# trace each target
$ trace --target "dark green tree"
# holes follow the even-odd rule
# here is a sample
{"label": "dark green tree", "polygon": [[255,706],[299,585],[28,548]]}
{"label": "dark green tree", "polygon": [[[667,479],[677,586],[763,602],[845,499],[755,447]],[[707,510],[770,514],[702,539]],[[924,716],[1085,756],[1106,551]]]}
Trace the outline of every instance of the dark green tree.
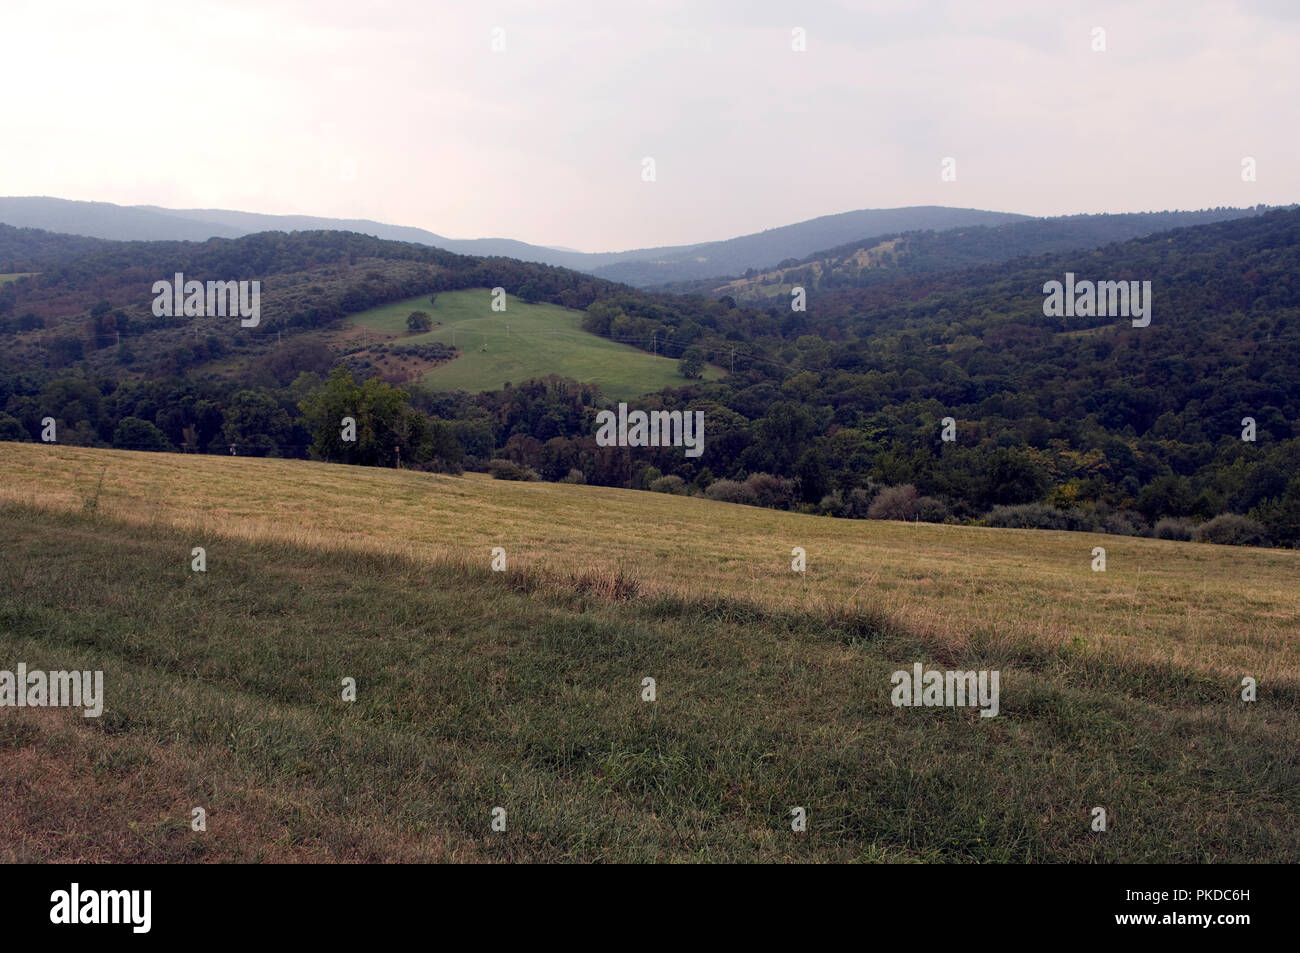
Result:
{"label": "dark green tree", "polygon": [[[409,406],[409,395],[377,378],[370,378],[359,385],[345,368],[339,367],[299,405],[313,440],[311,455],[318,459],[373,466],[395,466],[399,461],[414,462],[417,458],[417,449],[430,437],[428,420]],[[344,424],[344,418],[351,418],[355,425],[355,440],[344,440],[351,434]],[[447,427],[446,439],[454,439]]]}
{"label": "dark green tree", "polygon": [[678,366],[678,370],[681,375],[689,380],[699,379],[703,376],[704,364],[703,352],[698,347],[688,347],[683,354]]}
{"label": "dark green tree", "polygon": [[238,455],[249,456],[291,456],[292,423],[286,410],[268,392],[246,390],[236,393],[224,411],[222,433],[226,444],[236,446]]}
{"label": "dark green tree", "polygon": [[126,417],[120,421],[113,434],[112,444],[115,449],[161,452],[170,451],[174,448],[163,432],[152,423],[135,417]]}

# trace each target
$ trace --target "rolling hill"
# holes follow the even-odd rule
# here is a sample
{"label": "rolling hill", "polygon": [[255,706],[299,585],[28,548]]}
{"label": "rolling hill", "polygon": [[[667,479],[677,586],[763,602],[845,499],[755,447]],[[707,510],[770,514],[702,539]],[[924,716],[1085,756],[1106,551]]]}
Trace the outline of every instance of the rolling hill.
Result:
{"label": "rolling hill", "polygon": [[[237,239],[214,239],[204,242],[120,242],[80,238],[0,225],[0,271],[13,272],[13,280],[0,285],[0,359],[29,367],[75,364],[111,377],[162,377],[182,371],[246,380],[257,376],[255,366],[278,350],[286,332],[301,359],[309,346],[319,355],[298,370],[311,370],[328,357],[321,341],[349,315],[439,291],[504,284],[515,292],[533,290],[578,310],[617,286],[575,273],[506,259],[474,259],[423,246],[380,240],[345,232],[262,233]],[[153,314],[153,283],[179,272],[197,280],[257,280],[262,288],[260,321],[252,329],[222,318]],[[651,354],[598,342],[590,345],[649,367],[659,367]]]}
{"label": "rolling hill", "polygon": [[[885,263],[905,274],[949,270],[1026,255],[1093,247],[1173,228],[1243,217],[1254,210],[1227,208],[1196,211],[1038,218],[1013,213],[931,206],[859,210],[820,217],[725,240],[612,252],[589,253],[534,245],[507,238],[453,239],[419,228],[377,222],[302,215],[274,215],[215,209],[170,209],[153,206],[124,206],[41,197],[0,197],[0,224],[111,240],[190,241],[239,237],[262,232],[347,231],[391,241],[431,246],[468,256],[504,257],[568,268],[637,287],[743,295],[768,293],[794,265],[826,267],[840,275],[857,276],[865,261],[861,252],[907,234],[906,245]],[[737,278],[751,271],[762,272],[725,289],[708,279]]]}
{"label": "rolling hill", "polygon": [[0,223],[112,240],[201,241],[211,238],[234,238],[265,231],[348,231],[392,241],[416,243],[470,256],[505,257],[575,269],[617,281],[643,285],[738,273],[752,267],[764,267],[854,239],[891,230],[941,229],[1002,223],[1027,218],[1011,213],[937,207],[863,210],[830,215],[727,240],[614,252],[588,253],[533,245],[506,238],[451,239],[420,228],[390,225],[368,220],[350,220],[300,215],[275,215],[211,209],[172,210],[153,206],[124,207],[102,202],[82,202],[43,197],[0,197]]}
{"label": "rolling hill", "polygon": [[[338,232],[269,233],[203,242],[120,242],[78,238],[0,225],[0,267],[16,269],[0,282],[0,361],[28,367],[76,366],[117,379],[166,377],[179,372],[234,381],[290,383],[299,372],[327,372],[332,361],[346,360],[358,373],[380,373],[393,382],[475,392],[557,374],[608,389],[606,396],[622,399],[690,383],[676,368],[683,349],[652,332],[594,335],[582,326],[584,306],[624,288],[579,273],[506,259],[469,258],[427,247]],[[256,277],[262,287],[260,323],[248,330],[232,319],[154,315],[152,283],[180,272],[199,279]],[[418,338],[405,334],[405,321],[411,310],[429,310],[429,293],[445,295],[439,307],[451,310],[444,327]],[[467,288],[485,289],[507,285],[510,312],[504,316],[471,306]],[[451,340],[464,327],[456,354],[421,355],[422,346]],[[383,335],[360,339],[354,331],[369,327]],[[722,372],[708,366],[703,379],[716,379]],[[269,377],[262,369],[269,362],[279,369]]]}

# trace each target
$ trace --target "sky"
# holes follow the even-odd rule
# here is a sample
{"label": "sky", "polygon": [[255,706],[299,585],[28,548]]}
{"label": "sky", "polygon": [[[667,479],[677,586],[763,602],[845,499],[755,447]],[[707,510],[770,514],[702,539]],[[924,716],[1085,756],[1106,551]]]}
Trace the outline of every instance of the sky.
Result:
{"label": "sky", "polygon": [[[361,218],[421,227],[451,238],[502,237],[592,252],[717,240],[857,208],[944,205],[1047,215],[1300,202],[1299,3],[1295,0],[1134,2],[815,0],[518,2],[418,0],[229,0],[5,1],[0,78],[0,195],[40,195],[119,203]],[[1243,181],[1244,158],[1254,159],[1255,181]]]}

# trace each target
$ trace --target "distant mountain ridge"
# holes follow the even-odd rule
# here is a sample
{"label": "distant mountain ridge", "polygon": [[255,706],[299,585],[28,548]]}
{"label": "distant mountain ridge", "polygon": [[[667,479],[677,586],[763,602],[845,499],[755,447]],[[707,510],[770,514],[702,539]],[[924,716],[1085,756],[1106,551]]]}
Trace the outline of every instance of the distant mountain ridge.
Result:
{"label": "distant mountain ridge", "polygon": [[346,230],[383,239],[431,246],[465,255],[509,258],[569,268],[638,286],[734,275],[752,268],[769,268],[788,258],[798,258],[863,237],[893,231],[940,230],[1029,220],[1029,215],[933,206],[860,210],[824,216],[726,240],[612,252],[590,253],[535,245],[506,238],[452,239],[418,227],[391,225],[366,219],[354,220],[301,215],[276,215],[217,209],[171,209],[154,206],[126,206],[43,197],[0,197],[0,224],[113,240],[204,241],[212,237],[233,238],[264,231]]}
{"label": "distant mountain ridge", "polygon": [[1028,255],[1096,247],[1165,230],[1256,214],[1260,209],[1232,208],[1132,214],[1085,215],[1042,218],[1011,213],[933,206],[861,210],[829,215],[726,240],[614,252],[588,253],[503,238],[451,239],[418,227],[392,225],[366,219],[340,219],[303,215],[276,215],[217,209],[171,209],[155,206],[129,206],[41,197],[0,197],[0,224],[114,241],[206,241],[211,238],[232,239],[263,232],[343,231],[479,257],[500,257],[567,268],[636,287],[761,299],[783,292],[792,283],[824,288],[888,280],[901,274],[946,271]]}
{"label": "distant mountain ridge", "polygon": [[770,267],[791,258],[801,258],[827,248],[893,231],[923,231],[995,225],[1032,219],[1021,214],[934,206],[917,206],[894,209],[867,209],[829,215],[726,240],[689,245],[618,253],[618,260],[600,264],[592,272],[607,279],[643,287],[677,281],[741,274],[748,269]]}

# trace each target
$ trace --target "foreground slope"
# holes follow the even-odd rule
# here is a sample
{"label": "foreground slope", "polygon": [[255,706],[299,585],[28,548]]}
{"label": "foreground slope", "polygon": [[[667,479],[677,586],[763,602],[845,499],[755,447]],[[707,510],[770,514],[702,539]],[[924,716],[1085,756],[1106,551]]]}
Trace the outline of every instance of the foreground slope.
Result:
{"label": "foreground slope", "polygon": [[[1300,617],[1300,552],[1186,543],[1113,535],[834,519],[613,488],[494,481],[478,473],[458,477],[282,460],[136,453],[0,442],[0,500],[78,510],[102,480],[97,512],[118,519],[156,521],[258,540],[483,561],[494,546],[506,547],[513,565],[565,572],[593,569],[631,573],[646,591],[678,597],[712,593],[782,611],[878,609],[935,639],[953,643],[1038,641],[1116,651],[1228,677],[1243,672],[1300,679],[1300,646],[1294,636]],[[798,575],[789,569],[794,545],[807,550],[808,571]],[[1106,547],[1107,572],[1091,571],[1095,546]]]}
{"label": "foreground slope", "polygon": [[[558,859],[1179,861],[1300,859],[1296,575],[1300,555],[1108,537],[838,521],[602,488],[520,484],[283,461],[132,453],[0,444],[0,625],[5,667],[103,668],[109,696],[104,717],[0,709],[0,854],[12,859]],[[969,709],[905,709],[889,705],[889,673],[912,665],[1001,671],[1001,714],[985,720]],[[1241,703],[1237,683],[1244,673],[1260,678],[1260,701]],[[188,829],[194,805],[210,811],[206,836]],[[808,808],[808,833],[790,831],[790,807]],[[507,549],[509,572],[487,569],[493,545]],[[1090,572],[1092,546],[1107,546],[1108,572]],[[789,571],[794,545],[808,549],[808,573]],[[1109,831],[1089,830],[1092,807],[1108,808]],[[207,548],[207,573],[190,572],[191,547]],[[357,701],[339,699],[344,677],[357,679]],[[656,678],[658,701],[641,701],[643,678]],[[508,812],[504,833],[489,827],[496,806]]]}

